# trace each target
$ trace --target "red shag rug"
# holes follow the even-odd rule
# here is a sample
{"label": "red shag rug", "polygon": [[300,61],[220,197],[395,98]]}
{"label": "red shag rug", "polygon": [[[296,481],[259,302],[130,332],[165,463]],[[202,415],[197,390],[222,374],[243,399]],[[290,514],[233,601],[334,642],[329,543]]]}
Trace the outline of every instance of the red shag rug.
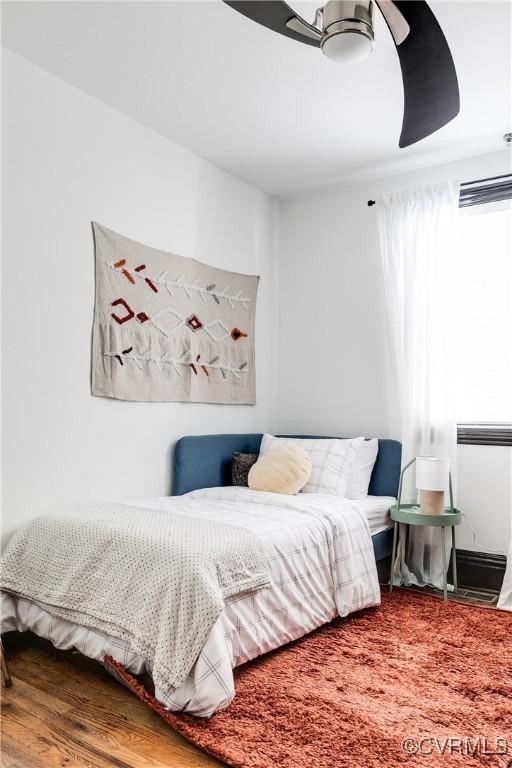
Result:
{"label": "red shag rug", "polygon": [[336,621],[297,641],[235,670],[236,698],[230,706],[207,720],[167,712],[123,667],[110,659],[109,666],[137,695],[194,744],[235,768],[396,768],[404,766],[432,767],[512,766],[512,616],[506,613],[437,599],[405,591],[383,594],[382,605]]}

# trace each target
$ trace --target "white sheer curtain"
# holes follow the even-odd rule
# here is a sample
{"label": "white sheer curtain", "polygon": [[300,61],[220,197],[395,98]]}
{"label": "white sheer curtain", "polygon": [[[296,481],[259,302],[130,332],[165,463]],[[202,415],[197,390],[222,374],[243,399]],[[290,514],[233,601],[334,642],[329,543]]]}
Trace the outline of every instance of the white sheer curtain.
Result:
{"label": "white sheer curtain", "polygon": [[512,611],[512,507],[511,505],[510,534],[510,538],[509,549],[507,559],[506,570],[502,587],[498,601],[497,608],[504,610]]}
{"label": "white sheer curtain", "polygon": [[[449,458],[453,482],[456,490],[456,426],[453,381],[450,370],[453,353],[451,344],[454,279],[454,227],[458,213],[459,184],[452,182],[445,183],[384,196],[378,202],[382,265],[393,377],[396,396],[392,415],[392,434],[402,441],[403,465],[418,454]],[[406,565],[403,538],[394,570],[396,582],[441,586],[443,577],[440,553],[440,529],[417,528],[411,531]],[[416,501],[414,472],[410,469],[404,486],[403,501]]]}

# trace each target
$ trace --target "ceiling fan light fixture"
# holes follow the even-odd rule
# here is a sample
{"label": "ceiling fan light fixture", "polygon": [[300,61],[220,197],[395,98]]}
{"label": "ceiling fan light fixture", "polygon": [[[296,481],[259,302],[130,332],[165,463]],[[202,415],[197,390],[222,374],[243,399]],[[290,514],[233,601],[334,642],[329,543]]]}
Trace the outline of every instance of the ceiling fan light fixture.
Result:
{"label": "ceiling fan light fixture", "polygon": [[[373,5],[377,6],[385,21],[393,38],[402,73],[404,104],[402,128],[398,144],[403,149],[433,134],[457,116],[460,106],[460,97],[456,70],[451,52],[440,25],[426,0],[327,0],[325,6],[317,9],[314,21],[309,23],[293,10],[286,0],[222,0],[227,4],[246,17],[284,36],[315,47],[321,47],[326,56],[338,62],[360,61],[373,50]],[[512,145],[512,140],[505,136],[507,146]]]}
{"label": "ceiling fan light fixture", "polygon": [[373,6],[370,0],[360,0],[356,3],[351,0],[329,0],[322,11],[323,33],[320,45],[322,51],[326,57],[338,63],[349,63],[361,61],[370,55],[374,46],[374,36],[372,22],[372,16]]}
{"label": "ceiling fan light fixture", "polygon": [[321,42],[321,48],[324,55],[331,60],[337,63],[353,63],[361,61],[368,57],[371,53],[374,46],[373,35],[353,29],[343,29],[332,33],[324,37]]}

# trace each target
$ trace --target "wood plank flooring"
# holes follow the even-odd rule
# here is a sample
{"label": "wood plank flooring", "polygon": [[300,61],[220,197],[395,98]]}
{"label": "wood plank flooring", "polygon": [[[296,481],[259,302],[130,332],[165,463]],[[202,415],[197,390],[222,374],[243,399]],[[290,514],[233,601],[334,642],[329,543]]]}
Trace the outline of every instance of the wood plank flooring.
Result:
{"label": "wood plank flooring", "polygon": [[6,657],[13,683],[12,689],[2,688],[1,750],[0,767],[6,768],[222,768],[221,763],[197,749],[175,732],[135,696],[112,678],[100,665],[77,654],[57,651],[26,632],[23,636],[7,636]]}

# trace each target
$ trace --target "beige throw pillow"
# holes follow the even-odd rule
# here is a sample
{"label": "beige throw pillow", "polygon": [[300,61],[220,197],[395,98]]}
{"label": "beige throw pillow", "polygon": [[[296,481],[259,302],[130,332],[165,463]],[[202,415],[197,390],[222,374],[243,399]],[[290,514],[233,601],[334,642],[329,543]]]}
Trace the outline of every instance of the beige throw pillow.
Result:
{"label": "beige throw pillow", "polygon": [[306,484],[311,476],[312,468],[311,458],[303,448],[293,445],[284,445],[261,454],[257,462],[251,467],[248,478],[248,484],[251,489],[256,490],[290,495],[297,494]]}

